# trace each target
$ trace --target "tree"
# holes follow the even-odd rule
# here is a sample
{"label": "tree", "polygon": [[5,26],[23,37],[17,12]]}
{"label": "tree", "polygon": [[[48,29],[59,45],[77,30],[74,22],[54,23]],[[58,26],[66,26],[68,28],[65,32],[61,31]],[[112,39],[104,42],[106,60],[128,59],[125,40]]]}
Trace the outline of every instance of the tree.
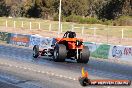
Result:
{"label": "tree", "polygon": [[73,14],[82,16],[86,16],[88,13],[88,8],[89,10],[88,3],[90,1],[86,0],[62,0],[62,14],[66,16],[69,16]]}
{"label": "tree", "polygon": [[[59,0],[42,0],[42,2],[41,2],[41,9],[42,9],[42,13],[41,13],[43,18],[45,18],[45,19],[50,19],[53,18],[53,16],[56,12],[57,11],[56,9],[59,7],[56,7],[58,5],[58,2]],[[55,11],[56,10],[56,11]]]}
{"label": "tree", "polygon": [[10,7],[6,6],[6,4],[5,0],[0,0],[0,16],[8,16],[9,14],[9,8]]}
{"label": "tree", "polygon": [[132,10],[131,3],[130,5],[131,1],[132,0],[111,0],[107,1],[107,3],[103,3],[103,4],[99,9],[97,13],[98,13],[99,20],[100,19],[109,19],[107,20],[115,19],[123,15],[130,15]]}
{"label": "tree", "polygon": [[132,16],[132,0],[125,0],[123,4],[122,11],[122,15],[128,15]]}
{"label": "tree", "polygon": [[36,18],[41,17],[41,9],[40,2],[41,4],[40,0],[27,0],[24,5],[24,13],[26,17],[32,17]]}

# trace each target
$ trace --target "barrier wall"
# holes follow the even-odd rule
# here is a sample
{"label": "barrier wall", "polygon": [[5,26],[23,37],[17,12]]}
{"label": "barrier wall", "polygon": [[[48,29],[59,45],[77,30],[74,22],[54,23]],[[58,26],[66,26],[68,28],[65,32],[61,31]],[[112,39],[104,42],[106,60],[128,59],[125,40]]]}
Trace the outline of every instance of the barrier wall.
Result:
{"label": "barrier wall", "polygon": [[11,35],[11,33],[5,32],[0,32],[0,41],[3,41],[9,43],[9,40],[11,39],[9,39]]}
{"label": "barrier wall", "polygon": [[52,46],[55,42],[55,39],[54,38],[50,38],[46,37],[48,38],[45,37],[45,38],[41,36],[37,35],[31,35],[30,38],[30,44],[28,44],[32,47],[35,45],[39,45],[39,47],[44,48],[51,48],[51,44]]}
{"label": "barrier wall", "polygon": [[96,58],[111,59],[116,59],[124,61],[132,61],[132,46],[128,46],[114,45],[100,44],[85,42],[84,41],[84,45],[88,46],[91,53],[91,56]]}
{"label": "barrier wall", "polygon": [[22,46],[29,47],[33,47],[35,45],[39,45],[40,48],[51,48],[51,46],[54,42],[55,39],[53,38],[46,38],[45,36],[45,38],[41,36],[37,35],[26,35],[22,34],[24,35],[20,34],[11,34],[9,40],[9,44],[17,45]]}
{"label": "barrier wall", "polygon": [[132,46],[117,46],[111,45],[109,53],[109,58],[122,60],[127,61],[132,61]]}
{"label": "barrier wall", "polygon": [[91,53],[91,56],[97,58],[99,58],[108,59],[110,47],[110,45],[102,44],[98,44],[94,43],[84,42],[84,45],[88,46]]}
{"label": "barrier wall", "polygon": [[30,35],[18,34],[11,34],[9,42],[10,44],[22,46],[29,47],[30,39]]}
{"label": "barrier wall", "polygon": [[[100,44],[88,42],[84,42],[84,45],[89,47],[90,53],[91,53],[91,57],[106,59],[117,59],[125,61],[132,61],[132,46],[128,46],[114,45]],[[36,35],[32,35],[16,34],[4,32],[0,32],[0,40],[6,42],[10,44],[16,45],[29,47],[33,47],[34,45],[38,45],[42,48],[51,48],[51,44],[52,45],[56,42],[55,39],[56,38],[41,37],[43,36]]]}

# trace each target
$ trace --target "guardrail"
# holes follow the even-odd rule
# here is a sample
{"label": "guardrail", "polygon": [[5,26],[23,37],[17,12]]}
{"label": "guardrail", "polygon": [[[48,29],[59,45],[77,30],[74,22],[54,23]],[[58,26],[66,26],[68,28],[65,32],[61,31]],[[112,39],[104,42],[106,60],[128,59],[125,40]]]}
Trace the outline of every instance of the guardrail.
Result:
{"label": "guardrail", "polygon": [[[132,61],[132,46],[128,46],[116,45],[104,44],[100,43],[84,42],[84,45],[89,47],[89,49],[91,53],[91,57],[106,59],[118,59],[124,61]],[[31,35],[17,34],[4,32],[0,32],[0,40],[10,44],[22,46],[29,47],[33,47],[35,45],[40,45],[42,47],[51,47],[52,44],[54,44],[54,38],[43,37],[38,35]]]}

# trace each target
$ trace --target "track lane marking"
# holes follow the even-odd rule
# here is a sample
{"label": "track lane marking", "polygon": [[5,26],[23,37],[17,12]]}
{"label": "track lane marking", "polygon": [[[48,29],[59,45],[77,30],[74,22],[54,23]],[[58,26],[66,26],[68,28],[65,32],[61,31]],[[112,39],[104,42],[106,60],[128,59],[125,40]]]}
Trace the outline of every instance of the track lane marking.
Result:
{"label": "track lane marking", "polygon": [[64,75],[56,74],[52,72],[44,71],[37,70],[30,68],[19,66],[16,65],[16,66],[6,63],[4,63],[0,62],[1,65],[4,65],[9,67],[13,67],[26,70],[32,71],[43,74],[47,74],[48,75],[57,77],[71,80],[75,81],[79,80],[76,78],[68,77]]}

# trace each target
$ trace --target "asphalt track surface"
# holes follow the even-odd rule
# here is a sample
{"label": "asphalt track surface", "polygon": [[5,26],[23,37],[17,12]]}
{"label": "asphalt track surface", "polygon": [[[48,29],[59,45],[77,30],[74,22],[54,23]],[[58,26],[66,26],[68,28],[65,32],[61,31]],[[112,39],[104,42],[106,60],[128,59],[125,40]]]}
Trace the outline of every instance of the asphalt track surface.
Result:
{"label": "asphalt track surface", "polygon": [[[77,61],[67,60],[66,61],[66,62],[59,63],[61,62],[55,62],[51,59],[53,58],[41,57],[37,58],[39,59],[33,59],[32,56],[32,49],[30,48],[14,46],[8,45],[0,44],[0,88],[82,88],[79,83],[78,81],[78,77],[81,76],[81,68],[84,67],[89,73],[89,78],[92,79],[125,79],[132,80],[132,65],[130,62],[125,64],[113,62],[114,61],[103,60],[91,58],[88,64],[80,64],[75,62]],[[114,86],[110,87],[106,87],[102,86],[98,88],[117,88]],[[132,88],[132,86],[127,86],[129,87],[124,86],[122,87],[116,87],[119,88]],[[92,87],[90,86],[89,88],[93,88],[93,85]],[[94,87],[95,88],[98,86]]]}

